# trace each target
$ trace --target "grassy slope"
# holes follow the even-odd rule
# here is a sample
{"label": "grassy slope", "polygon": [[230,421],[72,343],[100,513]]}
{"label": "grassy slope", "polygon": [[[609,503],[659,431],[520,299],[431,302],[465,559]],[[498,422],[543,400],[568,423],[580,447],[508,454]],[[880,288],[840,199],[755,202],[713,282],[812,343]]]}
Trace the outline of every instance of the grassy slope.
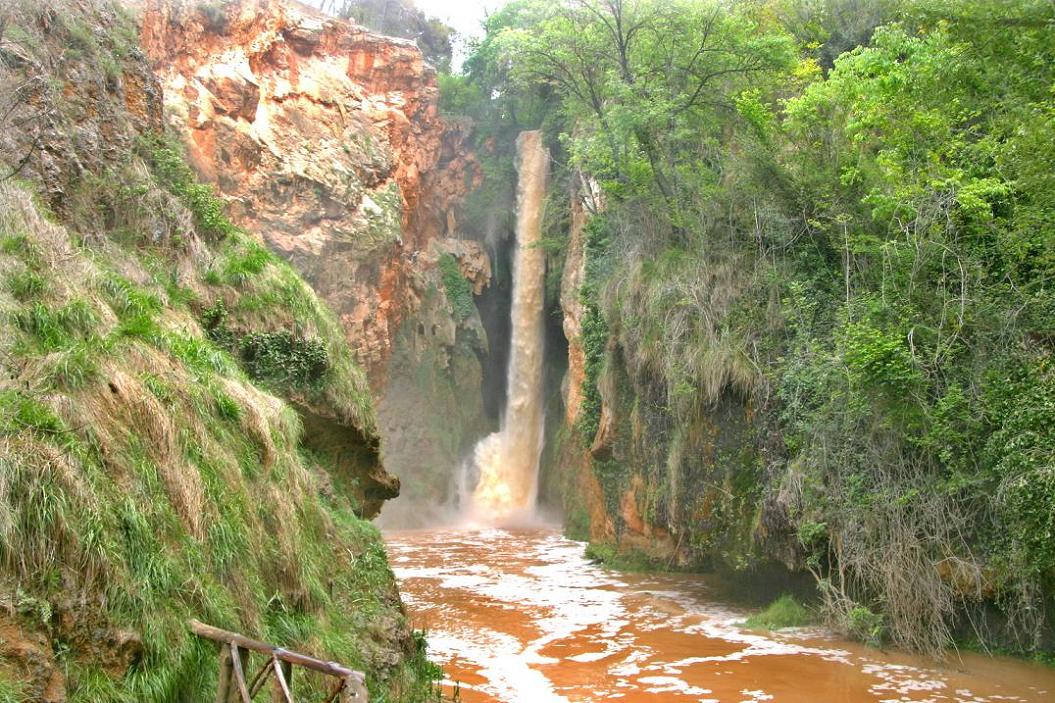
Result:
{"label": "grassy slope", "polygon": [[[83,159],[88,168],[66,191],[57,215],[34,195],[54,184],[27,170],[32,182],[0,186],[0,701],[39,699],[49,676],[62,678],[70,701],[206,700],[216,678],[215,647],[188,635],[185,622],[190,617],[368,670],[373,700],[419,698],[428,666],[406,623],[379,533],[355,514],[355,497],[335,490],[318,458],[301,449],[301,422],[290,400],[327,414],[372,446],[377,435],[368,390],[334,317],[296,273],[228,223],[208,189],[196,185],[174,151],[155,135],[145,134]],[[28,4],[6,36],[7,45],[54,65],[56,46],[82,47],[59,70],[121,72],[135,54],[100,50],[96,43],[131,34],[127,18],[102,3],[54,4],[60,18],[44,30]],[[323,350],[324,365],[309,382],[278,373],[253,381],[217,334],[209,335],[201,320],[222,300],[235,335],[287,331]],[[34,643],[33,667],[10,644],[13,636]],[[54,98],[67,75],[50,79]],[[304,676],[300,686],[322,685]]]}

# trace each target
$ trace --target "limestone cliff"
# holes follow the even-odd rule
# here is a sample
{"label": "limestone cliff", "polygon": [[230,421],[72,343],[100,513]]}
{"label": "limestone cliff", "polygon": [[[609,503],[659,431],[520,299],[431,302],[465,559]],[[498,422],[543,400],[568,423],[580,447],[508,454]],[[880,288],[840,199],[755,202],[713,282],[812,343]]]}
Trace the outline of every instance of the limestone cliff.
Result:
{"label": "limestone cliff", "polygon": [[418,260],[430,241],[447,233],[450,208],[477,175],[460,142],[466,137],[457,126],[448,130],[438,115],[435,73],[412,42],[379,35],[296,4],[271,0],[248,0],[217,5],[183,5],[160,0],[148,3],[142,26],[142,43],[154,62],[163,87],[168,119],[185,137],[191,161],[202,176],[218,185],[236,223],[256,233],[298,269],[337,312],[353,347],[379,387],[401,321],[419,308],[421,293],[411,273],[424,267]]}
{"label": "limestone cliff", "polygon": [[270,248],[290,262],[337,313],[348,341],[369,373],[378,407],[385,467],[403,479],[403,493],[433,500],[444,493],[463,450],[483,428],[480,358],[486,353],[487,342],[472,300],[455,301],[440,264],[451,257],[476,295],[490,282],[488,255],[475,243],[456,239],[458,202],[481,178],[469,145],[471,125],[463,121],[445,123],[438,114],[435,72],[412,42],[379,35],[292,2],[244,0],[214,6],[150,0],[143,15],[142,38],[164,88],[166,120],[184,137],[192,163],[200,175],[216,185],[237,224],[261,236]]}

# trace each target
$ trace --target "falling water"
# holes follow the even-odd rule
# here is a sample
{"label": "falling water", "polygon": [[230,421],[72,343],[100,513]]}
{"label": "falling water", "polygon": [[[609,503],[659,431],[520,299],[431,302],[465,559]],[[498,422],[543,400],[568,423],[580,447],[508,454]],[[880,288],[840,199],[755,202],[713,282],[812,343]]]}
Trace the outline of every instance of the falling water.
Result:
{"label": "falling water", "polygon": [[543,319],[544,253],[536,245],[540,234],[549,159],[538,130],[520,133],[517,142],[518,197],[513,296],[511,311],[512,327],[511,351],[507,375],[508,403],[498,432],[491,434],[476,445],[472,458],[478,477],[470,502],[472,518],[492,521],[531,516],[537,493],[537,473],[542,441],[543,411],[541,387],[543,367]]}

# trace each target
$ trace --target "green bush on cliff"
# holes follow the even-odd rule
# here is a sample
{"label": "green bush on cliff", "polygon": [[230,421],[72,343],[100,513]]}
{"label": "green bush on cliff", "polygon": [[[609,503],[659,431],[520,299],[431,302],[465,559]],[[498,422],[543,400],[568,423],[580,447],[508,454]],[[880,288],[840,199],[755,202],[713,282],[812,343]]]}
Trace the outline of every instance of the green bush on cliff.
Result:
{"label": "green bush on cliff", "polygon": [[440,256],[438,262],[446,296],[454,311],[455,320],[461,322],[469,318],[475,311],[472,288],[469,282],[462,273],[453,255],[445,253]]}
{"label": "green bush on cliff", "polygon": [[308,387],[321,384],[329,368],[326,347],[320,340],[301,338],[287,331],[250,333],[239,341],[239,351],[249,373],[254,379],[271,380],[289,384],[294,387]]}

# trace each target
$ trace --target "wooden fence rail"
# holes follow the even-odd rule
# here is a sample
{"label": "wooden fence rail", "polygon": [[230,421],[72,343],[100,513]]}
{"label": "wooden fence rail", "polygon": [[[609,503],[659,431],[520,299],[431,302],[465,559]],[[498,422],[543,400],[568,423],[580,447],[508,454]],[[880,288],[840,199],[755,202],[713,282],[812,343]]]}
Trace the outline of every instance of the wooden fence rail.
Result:
{"label": "wooden fence rail", "polygon": [[[350,669],[334,662],[328,662],[291,651],[232,632],[210,626],[195,620],[189,620],[189,628],[197,636],[220,643],[220,677],[215,703],[230,703],[232,696],[241,703],[252,703],[253,699],[264,687],[270,677],[272,681],[272,703],[292,703],[293,665],[336,678],[334,685],[323,703],[366,703],[368,699],[364,674]],[[247,679],[246,674],[250,653],[264,654],[265,660],[252,678]]]}

